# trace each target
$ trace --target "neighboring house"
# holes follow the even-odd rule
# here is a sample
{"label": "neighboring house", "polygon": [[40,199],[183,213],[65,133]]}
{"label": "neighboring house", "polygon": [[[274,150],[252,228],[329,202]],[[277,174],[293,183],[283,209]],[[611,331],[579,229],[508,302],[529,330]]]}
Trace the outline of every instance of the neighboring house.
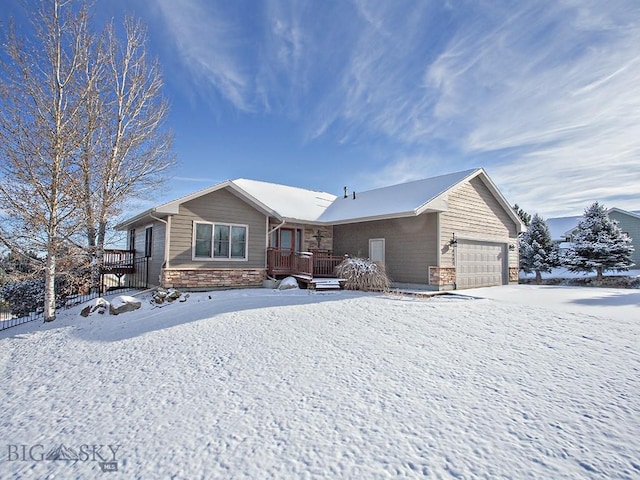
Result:
{"label": "neighboring house", "polygon": [[[632,261],[636,266],[640,265],[640,211],[628,211],[614,207],[607,210],[609,218],[618,222],[618,225],[623,232],[631,238],[634,251],[631,257]],[[572,237],[583,216],[573,216],[571,217],[564,217],[550,218],[546,220],[553,241],[559,245],[561,254],[571,248],[572,244]]]}
{"label": "neighboring house", "polygon": [[292,274],[305,281],[322,276],[334,276],[334,268],[346,255],[364,257],[383,262],[393,282],[428,285],[435,290],[506,284],[518,280],[517,236],[525,227],[483,169],[474,169],[392,186],[337,196],[328,193],[246,179],[226,181],[148,210],[119,224],[116,228],[128,231],[130,255],[148,257],[148,283],[178,288],[208,289],[218,287],[259,286],[267,276],[278,277]]}

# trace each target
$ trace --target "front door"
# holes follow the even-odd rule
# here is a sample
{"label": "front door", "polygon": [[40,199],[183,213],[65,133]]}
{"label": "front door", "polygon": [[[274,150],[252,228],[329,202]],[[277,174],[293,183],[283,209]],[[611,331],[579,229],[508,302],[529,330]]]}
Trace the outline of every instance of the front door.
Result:
{"label": "front door", "polygon": [[294,253],[295,249],[295,230],[291,229],[283,229],[285,228],[279,230],[280,236],[279,241],[279,245],[280,249],[285,250],[289,250]]}

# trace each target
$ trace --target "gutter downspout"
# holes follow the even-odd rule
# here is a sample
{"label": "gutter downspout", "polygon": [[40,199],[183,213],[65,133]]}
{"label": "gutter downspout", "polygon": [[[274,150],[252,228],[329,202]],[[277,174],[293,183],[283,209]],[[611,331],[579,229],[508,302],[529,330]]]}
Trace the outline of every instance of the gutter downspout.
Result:
{"label": "gutter downspout", "polygon": [[[266,237],[266,241],[267,249],[269,244],[271,234],[279,229],[286,224],[286,220],[282,220],[282,223],[281,223],[270,230],[268,230]],[[268,269],[267,260],[265,257],[265,270],[267,270]],[[267,278],[271,280],[275,280],[277,279],[270,277],[267,273]],[[267,221],[268,223],[268,218]]]}
{"label": "gutter downspout", "polygon": [[268,241],[271,234],[272,233],[277,230],[278,230],[283,226],[286,224],[286,220],[283,220],[281,224],[278,225],[269,231],[268,232],[267,237],[267,241]]}

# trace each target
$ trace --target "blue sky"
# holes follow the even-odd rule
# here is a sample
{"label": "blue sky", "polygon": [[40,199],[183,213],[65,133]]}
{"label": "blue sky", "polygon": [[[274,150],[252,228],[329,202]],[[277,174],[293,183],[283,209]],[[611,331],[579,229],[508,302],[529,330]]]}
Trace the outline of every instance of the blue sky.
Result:
{"label": "blue sky", "polygon": [[[166,93],[172,104],[170,123],[175,132],[179,165],[158,201],[167,200],[221,181],[242,177],[293,185],[340,194],[345,184],[355,191],[476,167],[484,167],[510,202],[547,217],[580,213],[596,199],[611,207],[640,210],[640,2],[634,0],[403,1],[191,0],[112,0],[96,2],[96,17],[120,19],[125,12],[133,13],[149,26],[150,49],[160,58],[166,80]],[[7,0],[1,17],[16,11],[21,0]]]}

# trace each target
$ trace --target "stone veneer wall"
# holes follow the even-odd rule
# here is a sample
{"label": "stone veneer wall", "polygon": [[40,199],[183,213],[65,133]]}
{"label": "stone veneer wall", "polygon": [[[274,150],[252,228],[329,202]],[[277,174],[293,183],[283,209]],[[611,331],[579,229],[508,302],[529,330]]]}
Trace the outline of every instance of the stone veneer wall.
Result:
{"label": "stone veneer wall", "polygon": [[168,288],[199,289],[209,289],[233,287],[249,287],[262,286],[262,282],[266,277],[266,273],[264,269],[217,269],[213,268],[209,269],[173,269],[163,269],[161,283],[163,287]]}
{"label": "stone veneer wall", "polygon": [[517,267],[509,267],[509,282],[516,282],[516,284],[519,280],[519,268]]}
{"label": "stone veneer wall", "polygon": [[452,288],[455,283],[456,279],[456,267],[445,267],[429,266],[429,285],[441,287],[451,286]]}

